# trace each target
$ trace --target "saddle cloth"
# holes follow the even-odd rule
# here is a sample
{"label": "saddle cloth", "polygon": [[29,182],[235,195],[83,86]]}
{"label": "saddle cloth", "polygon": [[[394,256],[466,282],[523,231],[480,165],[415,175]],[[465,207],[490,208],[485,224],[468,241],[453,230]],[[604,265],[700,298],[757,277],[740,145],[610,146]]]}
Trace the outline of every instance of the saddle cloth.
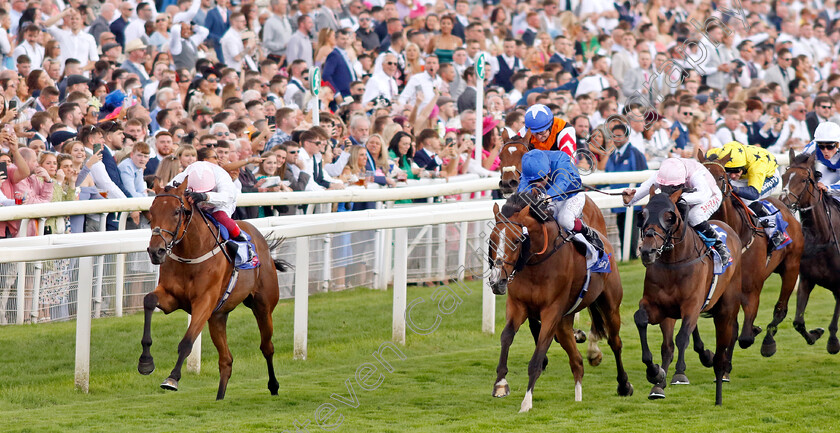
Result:
{"label": "saddle cloth", "polygon": [[[714,275],[720,275],[731,265],[732,261],[731,257],[727,263],[723,264],[720,256],[718,252],[713,248],[711,248],[711,253],[713,258],[714,264]],[[716,232],[721,240],[724,244],[727,249],[731,255],[731,251],[726,244],[727,238],[727,234],[725,230],[718,226],[714,224],[710,224]]]}
{"label": "saddle cloth", "polygon": [[219,230],[222,240],[227,243],[236,245],[236,253],[233,258],[235,268],[242,270],[254,269],[260,266],[259,258],[256,253],[255,245],[253,244],[251,236],[243,230],[241,232],[247,240],[246,242],[239,242],[231,239],[228,230],[209,214],[205,212],[205,215],[212,224]]}

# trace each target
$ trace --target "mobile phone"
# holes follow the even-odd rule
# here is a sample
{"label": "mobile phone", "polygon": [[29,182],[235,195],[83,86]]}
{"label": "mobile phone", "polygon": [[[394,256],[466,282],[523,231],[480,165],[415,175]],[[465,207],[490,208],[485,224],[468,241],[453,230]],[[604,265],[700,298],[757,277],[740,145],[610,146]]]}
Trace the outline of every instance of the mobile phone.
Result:
{"label": "mobile phone", "polygon": [[93,146],[93,153],[95,154],[101,151],[102,147],[102,144],[98,143],[95,143]]}
{"label": "mobile phone", "polygon": [[267,116],[267,124],[271,126],[276,125],[276,117],[274,116]]}
{"label": "mobile phone", "polygon": [[779,105],[775,105],[773,109],[774,113],[779,114],[781,114],[780,107]]}
{"label": "mobile phone", "polygon": [[453,146],[455,143],[455,139],[451,137],[448,137],[445,142],[446,146]]}
{"label": "mobile phone", "polygon": [[17,107],[17,101],[13,100],[10,100],[8,104],[8,108],[9,110],[16,109]]}
{"label": "mobile phone", "polygon": [[4,178],[8,178],[7,163],[5,162],[0,162],[0,173]]}

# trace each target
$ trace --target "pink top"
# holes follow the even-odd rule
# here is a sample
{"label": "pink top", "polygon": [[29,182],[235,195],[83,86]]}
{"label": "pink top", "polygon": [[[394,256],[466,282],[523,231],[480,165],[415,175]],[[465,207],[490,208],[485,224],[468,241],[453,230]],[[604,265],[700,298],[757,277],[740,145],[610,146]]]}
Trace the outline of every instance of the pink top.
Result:
{"label": "pink top", "polygon": [[[7,164],[7,178],[0,183],[0,190],[8,199],[13,199],[18,185],[13,184],[12,180],[18,168],[13,164]],[[13,221],[0,221],[0,235],[5,235],[7,227],[11,237],[17,236],[20,224],[20,220]]]}
{"label": "pink top", "polygon": [[[494,161],[492,165],[490,166],[489,170],[494,171],[498,170],[498,169],[500,165],[500,158],[497,156]],[[490,152],[485,149],[482,149],[482,160],[486,159],[490,154]]]}

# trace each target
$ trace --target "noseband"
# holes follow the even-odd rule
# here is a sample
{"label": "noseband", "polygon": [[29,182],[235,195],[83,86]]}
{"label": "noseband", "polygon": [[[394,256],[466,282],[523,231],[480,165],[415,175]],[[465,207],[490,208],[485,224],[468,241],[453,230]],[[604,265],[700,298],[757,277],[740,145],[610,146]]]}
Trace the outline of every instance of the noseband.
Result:
{"label": "noseband", "polygon": [[[164,197],[173,197],[179,201],[178,221],[174,230],[174,231],[167,230],[157,226],[152,229],[152,236],[159,236],[163,241],[165,246],[166,254],[171,255],[171,250],[184,239],[190,225],[193,212],[186,209],[183,198],[177,195],[171,194],[158,194],[155,198]],[[163,236],[163,232],[169,235],[171,239],[167,242],[166,238]],[[183,231],[180,230],[182,225],[183,223]],[[184,221],[184,217],[186,214],[186,221]]]}
{"label": "noseband", "polygon": [[[800,193],[799,195],[792,193],[789,189],[790,180],[789,178],[788,185],[782,188],[782,196],[792,196],[795,200],[788,207],[792,212],[801,211],[809,211],[815,206],[813,205],[803,208],[799,206],[804,193]],[[792,170],[804,170],[806,173],[806,179],[807,185],[804,190],[813,199],[822,199],[814,194],[812,190],[816,188],[816,184],[812,175],[813,174],[810,168],[789,167]],[[821,189],[819,194],[822,194]]]}

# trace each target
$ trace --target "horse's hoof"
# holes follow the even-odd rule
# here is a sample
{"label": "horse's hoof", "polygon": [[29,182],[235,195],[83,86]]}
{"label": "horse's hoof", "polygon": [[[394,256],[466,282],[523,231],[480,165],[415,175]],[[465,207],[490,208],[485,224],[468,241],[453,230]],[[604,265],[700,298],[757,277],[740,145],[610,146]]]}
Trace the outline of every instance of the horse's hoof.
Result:
{"label": "horse's hoof", "polygon": [[529,391],[527,391],[523,400],[521,404],[520,413],[529,412],[532,407],[532,393],[529,389]]}
{"label": "horse's hoof", "polygon": [[829,338],[827,345],[827,351],[831,354],[837,354],[840,350],[840,340],[835,336],[833,336]]}
{"label": "horse's hoof", "polygon": [[586,333],[581,330],[575,329],[574,332],[575,339],[578,344],[586,342],[587,338]]}
{"label": "horse's hoof", "polygon": [[648,368],[647,373],[647,380],[651,383],[655,385],[659,384],[665,381],[666,376],[666,372],[658,365],[655,364],[651,367],[656,370],[655,374],[651,374],[651,370],[652,369]]}
{"label": "horse's hoof", "polygon": [[677,373],[673,375],[671,383],[673,385],[688,385],[690,384],[689,380],[685,374],[681,374]]}
{"label": "horse's hoof", "polygon": [[493,397],[498,398],[502,398],[508,396],[510,393],[510,389],[506,379],[502,379],[494,385],[494,389],[492,395]]}
{"label": "horse's hoof", "polygon": [[165,380],[164,381],[160,386],[161,388],[165,390],[176,391],[178,390],[178,381],[170,377]]}
{"label": "horse's hoof", "polygon": [[627,382],[627,383],[623,385],[619,385],[618,390],[619,397],[620,396],[625,397],[629,397],[633,395],[634,391],[634,389],[631,383]]}
{"label": "horse's hoof", "polygon": [[752,328],[754,337],[759,335],[762,331],[762,329],[760,326],[754,325]]}
{"label": "horse's hoof", "polygon": [[155,369],[155,365],[153,361],[151,360],[147,362],[145,362],[141,360],[138,364],[138,372],[143,375],[150,375]]}
{"label": "horse's hoof", "polygon": [[648,397],[651,400],[655,400],[664,399],[665,397],[664,389],[658,386],[654,386],[651,391]]}
{"label": "horse's hoof", "polygon": [[821,338],[825,331],[824,328],[817,328],[815,329],[810,331],[809,333],[812,338],[813,339],[808,341],[809,344],[812,345],[818,340]]}
{"label": "horse's hoof", "polygon": [[603,359],[603,355],[602,352],[598,351],[597,352],[593,351],[592,352],[588,352],[587,355],[588,361],[591,366],[599,366]]}
{"label": "horse's hoof", "polygon": [[727,383],[731,382],[730,381],[730,373],[726,372],[727,373],[724,373],[722,378],[722,382]]}
{"label": "horse's hoof", "polygon": [[714,353],[707,349],[701,354],[700,355],[700,359],[701,363],[704,367],[709,368],[713,367],[714,363]]}
{"label": "horse's hoof", "polygon": [[775,341],[769,342],[769,343],[765,341],[761,348],[761,355],[765,357],[769,357],[773,356],[776,352],[777,348],[776,347],[776,343]]}
{"label": "horse's hoof", "polygon": [[754,336],[745,336],[738,338],[739,345],[741,349],[745,349],[749,348],[752,344],[754,344],[755,340]]}

